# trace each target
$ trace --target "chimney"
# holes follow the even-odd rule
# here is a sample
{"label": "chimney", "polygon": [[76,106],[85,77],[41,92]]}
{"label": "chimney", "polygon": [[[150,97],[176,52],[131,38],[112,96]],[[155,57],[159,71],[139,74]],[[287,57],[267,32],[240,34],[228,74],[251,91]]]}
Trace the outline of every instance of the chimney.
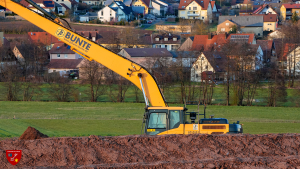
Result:
{"label": "chimney", "polygon": [[212,39],[212,33],[208,33],[208,39]]}

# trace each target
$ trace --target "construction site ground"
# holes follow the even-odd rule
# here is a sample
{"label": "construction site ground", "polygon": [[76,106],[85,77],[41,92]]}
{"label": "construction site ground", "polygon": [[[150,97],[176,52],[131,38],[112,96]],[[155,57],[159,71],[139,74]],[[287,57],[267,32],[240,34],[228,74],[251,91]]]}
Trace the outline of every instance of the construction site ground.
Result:
{"label": "construction site ground", "polygon": [[[28,128],[19,139],[8,139],[0,141],[0,153],[1,159],[0,164],[1,168],[81,168],[85,169],[96,168],[300,168],[300,134],[271,134],[255,135],[244,134],[204,135],[199,134],[193,135],[176,135],[154,136],[135,135],[127,136],[104,137],[92,135],[88,137],[70,137],[50,138],[32,128]],[[7,160],[5,150],[22,150],[22,157],[20,161],[16,166],[12,166]]]}

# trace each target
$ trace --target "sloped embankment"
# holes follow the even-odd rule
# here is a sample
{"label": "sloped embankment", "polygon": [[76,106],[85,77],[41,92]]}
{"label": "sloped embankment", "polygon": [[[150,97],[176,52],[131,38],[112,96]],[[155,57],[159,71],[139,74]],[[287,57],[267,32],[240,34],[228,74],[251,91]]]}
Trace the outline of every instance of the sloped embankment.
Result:
{"label": "sloped embankment", "polygon": [[[300,166],[300,134],[267,134],[265,135],[180,135],[158,136],[129,136],[107,137],[94,136],[84,137],[73,137],[47,138],[32,140],[11,140],[11,139],[0,141],[0,166],[4,166],[4,168],[16,168],[36,166],[51,168],[107,168],[111,167],[120,168],[200,168],[261,168],[287,168]],[[23,151],[21,161],[15,166],[10,165],[6,159],[5,150],[14,149]]]}

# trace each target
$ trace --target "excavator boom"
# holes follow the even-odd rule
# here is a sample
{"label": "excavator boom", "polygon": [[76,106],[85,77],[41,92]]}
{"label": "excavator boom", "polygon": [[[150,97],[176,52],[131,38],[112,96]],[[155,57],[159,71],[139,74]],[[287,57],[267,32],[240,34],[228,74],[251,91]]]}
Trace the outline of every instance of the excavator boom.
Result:
{"label": "excavator boom", "polygon": [[83,56],[91,61],[94,60],[115,72],[123,77],[127,79],[137,86],[141,91],[142,89],[141,87],[140,76],[142,81],[144,89],[145,94],[152,106],[159,107],[167,107],[163,94],[162,94],[154,77],[142,66],[107,49],[106,48],[87,39],[55,21],[45,17],[11,0],[0,0],[0,5],[12,11],[25,19],[35,25],[39,27],[45,31],[56,37],[63,42],[69,45],[73,51]]}

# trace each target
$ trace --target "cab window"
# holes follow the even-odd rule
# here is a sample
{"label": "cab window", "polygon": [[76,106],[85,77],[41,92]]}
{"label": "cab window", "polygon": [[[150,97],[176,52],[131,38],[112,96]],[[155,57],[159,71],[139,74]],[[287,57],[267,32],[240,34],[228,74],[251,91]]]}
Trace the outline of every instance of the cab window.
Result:
{"label": "cab window", "polygon": [[166,113],[151,113],[150,116],[148,126],[148,128],[165,129],[166,127]]}
{"label": "cab window", "polygon": [[177,128],[179,127],[180,123],[180,111],[176,110],[170,110],[170,129]]}

